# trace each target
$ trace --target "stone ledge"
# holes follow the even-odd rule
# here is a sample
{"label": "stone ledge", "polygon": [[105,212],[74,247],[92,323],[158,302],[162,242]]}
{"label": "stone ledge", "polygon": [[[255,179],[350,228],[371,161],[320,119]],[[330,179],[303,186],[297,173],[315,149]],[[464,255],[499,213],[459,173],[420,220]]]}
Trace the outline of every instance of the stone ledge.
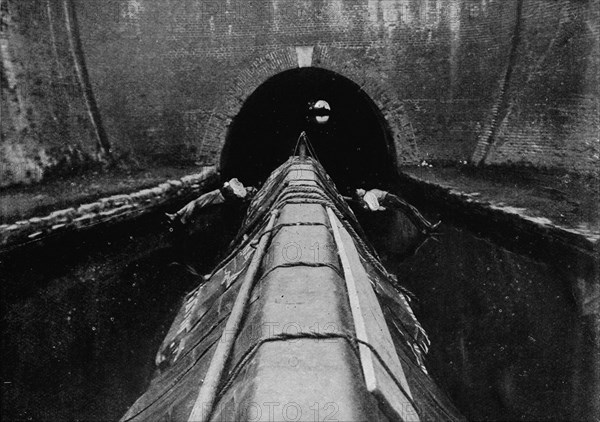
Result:
{"label": "stone ledge", "polygon": [[153,188],[145,189],[129,194],[120,194],[107,197],[91,203],[56,211],[42,217],[35,217],[9,224],[0,225],[0,252],[12,249],[27,243],[40,241],[47,237],[71,231],[75,231],[103,225],[108,225],[134,218],[151,211],[174,199],[201,193],[208,184],[218,175],[215,166],[205,167],[201,172],[191,175],[185,176],[178,180],[170,180]]}
{"label": "stone ledge", "polygon": [[599,246],[600,234],[584,229],[579,230],[561,226],[544,217],[535,217],[526,214],[527,209],[513,207],[500,202],[494,202],[477,199],[476,194],[469,194],[448,186],[422,179],[410,174],[402,173],[404,179],[429,193],[425,196],[433,196],[457,208],[467,209],[474,214],[492,217],[494,221],[510,223],[517,229],[532,233],[553,242],[558,242],[567,247],[574,248],[582,252],[590,254],[596,254]]}
{"label": "stone ledge", "polygon": [[[552,255],[536,255],[549,262],[557,262],[588,263],[584,266],[591,273],[574,273],[574,278],[570,282],[570,288],[580,315],[596,318],[600,315],[600,288],[598,282],[599,241],[600,235],[594,232],[563,227],[546,218],[527,215],[525,208],[512,207],[500,202],[496,203],[476,198],[478,194],[469,194],[452,187],[421,179],[413,175],[401,172],[401,176],[410,189],[415,186],[421,193],[425,200],[434,202],[436,206],[443,207],[445,212],[456,211],[464,216],[467,225],[474,228],[486,237],[496,238],[498,231],[504,236],[512,236],[520,242],[529,243],[533,237],[537,246],[549,245],[553,251]],[[493,225],[486,229],[481,226],[480,221],[488,221]]]}

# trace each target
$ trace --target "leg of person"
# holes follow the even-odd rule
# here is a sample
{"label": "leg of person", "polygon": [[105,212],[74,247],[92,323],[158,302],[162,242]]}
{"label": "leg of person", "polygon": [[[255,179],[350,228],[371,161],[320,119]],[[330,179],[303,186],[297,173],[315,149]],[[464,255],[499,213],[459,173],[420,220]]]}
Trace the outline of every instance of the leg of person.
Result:
{"label": "leg of person", "polygon": [[182,224],[186,224],[193,216],[196,210],[198,204],[198,200],[194,200],[185,205],[184,207],[179,210],[176,214],[181,222]]}
{"label": "leg of person", "polygon": [[182,224],[186,224],[203,208],[209,205],[213,205],[223,203],[225,200],[219,189],[217,189],[210,192],[204,194],[195,200],[191,201],[178,211],[174,216],[179,219]]}
{"label": "leg of person", "polygon": [[191,201],[175,213],[171,214],[169,213],[165,213],[166,216],[170,225],[185,224],[193,213],[195,208],[195,201]]}
{"label": "leg of person", "polygon": [[385,205],[389,207],[398,209],[405,212],[408,218],[421,230],[425,232],[431,231],[436,228],[440,224],[433,225],[412,205],[396,196],[397,195],[388,194],[385,199]]}

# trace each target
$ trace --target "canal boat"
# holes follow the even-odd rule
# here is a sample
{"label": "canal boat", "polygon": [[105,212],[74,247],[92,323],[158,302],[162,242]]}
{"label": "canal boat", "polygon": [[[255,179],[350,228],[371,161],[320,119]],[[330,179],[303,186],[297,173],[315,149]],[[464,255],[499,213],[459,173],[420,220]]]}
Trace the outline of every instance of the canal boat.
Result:
{"label": "canal boat", "polygon": [[146,391],[122,417],[122,421],[457,421],[464,419],[426,371],[425,359],[430,342],[411,309],[411,296],[386,269],[363,232],[353,212],[319,162],[301,146],[299,155],[293,155],[270,175],[250,203],[243,223],[225,258],[184,298],[180,309],[156,356],[156,373]]}

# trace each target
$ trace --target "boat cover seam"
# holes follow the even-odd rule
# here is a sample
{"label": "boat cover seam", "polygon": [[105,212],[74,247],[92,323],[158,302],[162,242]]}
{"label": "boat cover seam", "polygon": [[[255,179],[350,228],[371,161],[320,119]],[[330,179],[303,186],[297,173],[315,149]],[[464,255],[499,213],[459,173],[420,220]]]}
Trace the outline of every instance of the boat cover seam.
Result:
{"label": "boat cover seam", "polygon": [[227,380],[220,389],[220,391],[214,403],[219,403],[225,393],[231,386],[244,367],[263,344],[271,342],[284,341],[288,341],[300,339],[343,339],[349,342],[358,359],[360,360],[358,348],[358,344],[362,344],[370,349],[393,381],[403,393],[414,408],[421,414],[420,408],[410,395],[404,388],[377,351],[372,345],[365,341],[359,339],[354,335],[350,333],[328,332],[323,333],[308,331],[310,332],[287,333],[282,333],[272,336],[263,338],[259,340],[247,350],[231,371],[229,371],[229,376]]}
{"label": "boat cover seam", "polygon": [[296,262],[291,262],[279,264],[269,269],[263,273],[259,280],[259,282],[265,278],[272,272],[277,269],[303,266],[306,267],[327,267],[331,269],[339,275],[343,280],[343,275],[340,269],[333,264],[325,262],[314,262],[298,261]]}

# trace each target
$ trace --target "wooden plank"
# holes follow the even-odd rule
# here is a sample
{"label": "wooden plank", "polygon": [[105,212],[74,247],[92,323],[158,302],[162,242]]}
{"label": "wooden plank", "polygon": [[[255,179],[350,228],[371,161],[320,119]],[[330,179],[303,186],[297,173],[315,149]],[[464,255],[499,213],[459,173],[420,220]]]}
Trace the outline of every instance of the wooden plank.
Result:
{"label": "wooden plank", "polygon": [[224,368],[231,351],[250,297],[251,291],[265,251],[270,240],[271,232],[277,217],[277,211],[274,211],[264,232],[259,235],[260,240],[259,244],[244,278],[243,283],[236,299],[222,335],[203,382],[188,419],[189,422],[206,422],[210,416]]}
{"label": "wooden plank", "polygon": [[[359,254],[351,237],[330,208],[327,209],[343,269],[357,338],[360,342],[359,347],[360,358],[366,385],[368,390],[377,397],[384,406],[384,411],[393,413],[393,419],[405,421],[419,421],[419,417],[412,403],[412,396],[401,363],[397,354],[378,299],[370,284],[367,273],[361,263]],[[372,348],[377,354],[373,353]]]}

